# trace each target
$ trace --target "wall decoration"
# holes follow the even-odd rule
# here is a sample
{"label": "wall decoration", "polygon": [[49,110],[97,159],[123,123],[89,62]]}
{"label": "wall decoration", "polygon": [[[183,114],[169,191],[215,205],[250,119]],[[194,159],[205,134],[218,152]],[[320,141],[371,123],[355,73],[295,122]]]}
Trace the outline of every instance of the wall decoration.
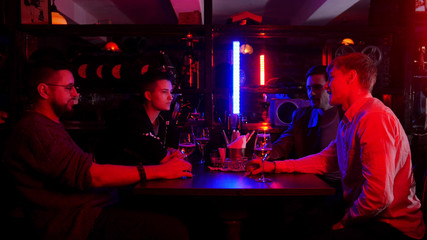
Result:
{"label": "wall decoration", "polygon": [[49,0],[21,0],[21,24],[49,24]]}

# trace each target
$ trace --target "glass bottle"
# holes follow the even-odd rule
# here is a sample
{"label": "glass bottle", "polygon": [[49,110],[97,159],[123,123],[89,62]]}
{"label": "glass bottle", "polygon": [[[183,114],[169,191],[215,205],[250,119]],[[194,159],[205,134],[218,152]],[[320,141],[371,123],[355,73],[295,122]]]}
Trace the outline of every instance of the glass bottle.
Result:
{"label": "glass bottle", "polygon": [[199,61],[197,57],[194,53],[194,40],[191,34],[189,34],[191,33],[187,34],[186,43],[186,48],[184,56],[183,61],[181,76],[181,88],[184,89],[197,89],[200,87],[199,84]]}

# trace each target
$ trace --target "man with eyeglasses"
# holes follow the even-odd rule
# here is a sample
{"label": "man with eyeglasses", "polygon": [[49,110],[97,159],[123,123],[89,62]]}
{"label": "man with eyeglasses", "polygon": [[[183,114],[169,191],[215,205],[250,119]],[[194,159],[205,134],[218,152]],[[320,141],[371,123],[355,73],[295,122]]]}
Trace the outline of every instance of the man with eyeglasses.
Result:
{"label": "man with eyeglasses", "polygon": [[184,176],[191,177],[191,164],[183,160],[183,156],[178,152],[168,155],[159,165],[145,166],[127,166],[96,163],[94,156],[81,150],[73,140],[59,121],[62,116],[73,111],[73,107],[77,102],[78,94],[74,85],[74,77],[65,63],[50,54],[44,53],[49,57],[43,57],[32,63],[29,69],[28,85],[32,90],[33,101],[31,108],[16,125],[8,142],[3,158],[3,163],[11,176],[21,200],[25,215],[34,231],[33,237],[37,239],[170,239],[188,239],[187,230],[179,220],[162,214],[143,212],[136,209],[123,209],[116,206],[117,195],[114,187],[126,186],[154,179],[169,179],[180,178]]}

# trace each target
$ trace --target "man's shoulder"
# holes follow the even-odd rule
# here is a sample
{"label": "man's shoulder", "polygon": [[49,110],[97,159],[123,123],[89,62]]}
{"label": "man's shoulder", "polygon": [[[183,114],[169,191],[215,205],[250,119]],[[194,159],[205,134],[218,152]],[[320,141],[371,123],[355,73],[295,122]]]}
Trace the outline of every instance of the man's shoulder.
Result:
{"label": "man's shoulder", "polygon": [[61,123],[57,123],[53,121],[45,116],[39,113],[33,112],[29,112],[24,114],[20,120],[14,125],[13,129],[14,129],[13,133],[21,133],[25,132],[25,134],[34,134],[32,133],[47,135],[51,132],[52,133],[59,133],[58,129],[59,130],[64,128]]}
{"label": "man's shoulder", "polygon": [[380,115],[388,115],[395,116],[394,112],[381,101],[380,100],[376,98],[372,98],[364,104],[358,112],[359,115],[367,117],[368,116],[373,117],[371,116]]}
{"label": "man's shoulder", "polygon": [[23,128],[28,127],[26,128],[31,128],[35,126],[36,126],[40,125],[36,123],[44,122],[44,120],[41,115],[33,112],[28,112],[24,114],[15,125],[15,128]]}
{"label": "man's shoulder", "polygon": [[400,122],[399,120],[393,111],[378,99],[374,98],[372,98],[364,104],[354,116],[354,122],[364,123],[369,122],[379,122],[397,124],[397,122],[400,126]]}
{"label": "man's shoulder", "polygon": [[[35,112],[29,112],[25,113],[18,123],[19,124],[29,124],[33,125],[44,124],[51,124],[56,126],[58,124],[42,114]],[[35,124],[32,124],[33,123]]]}

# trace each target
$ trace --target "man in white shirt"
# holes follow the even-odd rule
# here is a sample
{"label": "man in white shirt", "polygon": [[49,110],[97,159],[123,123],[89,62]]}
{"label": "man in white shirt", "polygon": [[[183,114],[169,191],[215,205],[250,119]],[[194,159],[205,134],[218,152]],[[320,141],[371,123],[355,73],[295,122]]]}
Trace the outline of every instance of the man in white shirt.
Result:
{"label": "man in white shirt", "polygon": [[[264,172],[284,172],[289,173],[296,172],[322,174],[338,170],[340,171],[343,190],[343,196],[348,205],[345,213],[341,220],[332,226],[332,230],[318,236],[322,239],[420,239],[424,237],[425,231],[420,201],[415,194],[415,184],[412,169],[410,146],[406,135],[399,121],[392,111],[379,100],[370,95],[377,76],[377,68],[371,59],[366,55],[359,53],[353,53],[334,59],[328,67],[329,79],[326,89],[331,93],[330,105],[341,105],[345,113],[337,132],[337,138],[326,148],[322,152],[298,159],[285,161],[265,162]],[[249,174],[256,174],[260,172],[261,161],[257,159],[250,163]]]}

